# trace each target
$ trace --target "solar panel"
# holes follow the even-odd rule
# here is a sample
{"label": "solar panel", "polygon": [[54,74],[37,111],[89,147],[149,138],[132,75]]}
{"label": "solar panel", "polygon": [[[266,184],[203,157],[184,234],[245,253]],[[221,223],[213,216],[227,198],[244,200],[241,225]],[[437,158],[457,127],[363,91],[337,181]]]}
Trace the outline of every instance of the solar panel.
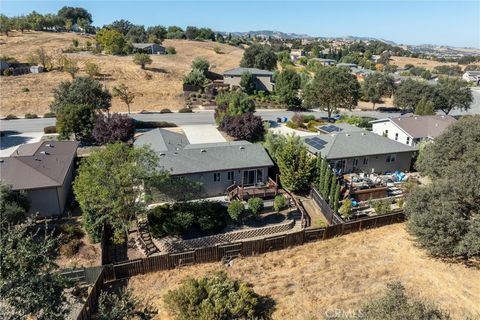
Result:
{"label": "solar panel", "polygon": [[322,129],[320,130],[327,132],[327,133],[338,132],[342,131],[342,129],[334,125],[326,125],[319,128]]}
{"label": "solar panel", "polygon": [[313,148],[319,150],[321,149],[328,143],[323,140],[317,137],[312,137],[314,138],[306,138],[304,142]]}

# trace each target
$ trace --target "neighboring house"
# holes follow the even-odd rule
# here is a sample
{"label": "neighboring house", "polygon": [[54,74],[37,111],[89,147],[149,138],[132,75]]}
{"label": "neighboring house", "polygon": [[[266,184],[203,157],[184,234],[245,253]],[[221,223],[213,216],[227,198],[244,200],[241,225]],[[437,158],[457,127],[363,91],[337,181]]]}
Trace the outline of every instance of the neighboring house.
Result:
{"label": "neighboring house", "polygon": [[323,134],[312,137],[306,137],[302,138],[305,142],[309,150],[312,154],[319,155],[326,158],[330,165],[339,173],[360,172],[364,172],[369,173],[373,172],[380,173],[398,171],[409,171],[416,148],[399,143],[367,131],[350,132],[342,133]]}
{"label": "neighboring house", "polygon": [[434,139],[445,131],[447,127],[456,121],[456,119],[448,115],[434,115],[430,116],[409,116],[381,119],[371,121],[372,125],[372,131],[377,134],[410,146],[417,146],[422,141]]}
{"label": "neighboring house", "polygon": [[336,60],[330,59],[316,58],[312,58],[308,60],[317,61],[324,66],[330,66],[335,64],[336,62]]}
{"label": "neighboring house", "polygon": [[474,82],[478,85],[480,85],[480,71],[468,71],[463,74],[462,79],[469,82]]}
{"label": "neighboring house", "polygon": [[301,49],[292,49],[290,52],[290,59],[294,62],[295,62],[301,57],[305,56],[305,51]]}
{"label": "neighboring house", "polygon": [[263,70],[255,68],[245,68],[240,67],[228,70],[223,73],[224,83],[230,85],[230,87],[240,86],[241,76],[245,73],[250,73],[254,77],[257,91],[273,91],[274,89],[273,76],[273,72],[267,70]]}
{"label": "neighboring house", "polygon": [[242,141],[196,144],[191,144],[185,135],[164,129],[154,129],[143,134],[136,139],[135,146],[149,145],[159,156],[159,169],[168,171],[174,177],[185,177],[192,181],[201,183],[203,187],[203,196],[210,196],[225,195],[228,187],[234,184],[241,186],[254,186],[266,185],[268,181],[268,168],[272,167],[273,163],[266,151],[260,144],[252,144],[246,141]]}
{"label": "neighboring house", "polygon": [[134,47],[134,52],[139,52],[151,54],[165,54],[165,47],[162,46],[155,43],[132,43],[133,49]]}
{"label": "neighboring house", "polygon": [[363,80],[368,76],[376,72],[374,71],[369,69],[359,68],[351,68],[351,72],[356,76],[358,80]]}
{"label": "neighboring house", "polygon": [[76,152],[78,146],[78,142],[70,141],[53,141],[51,142],[40,142],[22,145],[9,157],[0,158],[0,180],[4,183],[12,186],[12,190],[24,190],[30,202],[30,213],[34,214],[38,213],[40,217],[51,217],[63,215],[67,202],[70,198]]}

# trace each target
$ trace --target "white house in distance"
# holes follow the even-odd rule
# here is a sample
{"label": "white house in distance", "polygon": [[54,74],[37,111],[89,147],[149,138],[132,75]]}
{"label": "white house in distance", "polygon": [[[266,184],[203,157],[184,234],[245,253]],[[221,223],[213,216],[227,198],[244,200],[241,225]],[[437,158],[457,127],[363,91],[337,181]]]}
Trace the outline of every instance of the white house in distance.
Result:
{"label": "white house in distance", "polygon": [[444,132],[444,131],[448,126],[456,121],[456,119],[448,115],[434,115],[430,116],[412,116],[389,118],[382,119],[371,121],[372,125],[372,131],[377,134],[410,146],[417,146],[421,141],[432,140]]}
{"label": "white house in distance", "polygon": [[475,82],[478,86],[480,83],[480,71],[467,71],[463,74],[462,79],[469,82]]}

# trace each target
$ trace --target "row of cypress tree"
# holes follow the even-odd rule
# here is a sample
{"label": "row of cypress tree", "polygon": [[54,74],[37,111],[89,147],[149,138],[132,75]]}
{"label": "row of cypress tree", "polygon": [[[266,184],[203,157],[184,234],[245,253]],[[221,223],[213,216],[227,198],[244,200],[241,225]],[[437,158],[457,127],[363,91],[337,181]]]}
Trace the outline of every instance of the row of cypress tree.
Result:
{"label": "row of cypress tree", "polygon": [[338,212],[340,196],[340,183],[337,178],[332,171],[328,162],[324,157],[318,156],[317,161],[317,166],[319,174],[317,184],[319,192],[323,198],[330,206],[334,211],[334,212]]}

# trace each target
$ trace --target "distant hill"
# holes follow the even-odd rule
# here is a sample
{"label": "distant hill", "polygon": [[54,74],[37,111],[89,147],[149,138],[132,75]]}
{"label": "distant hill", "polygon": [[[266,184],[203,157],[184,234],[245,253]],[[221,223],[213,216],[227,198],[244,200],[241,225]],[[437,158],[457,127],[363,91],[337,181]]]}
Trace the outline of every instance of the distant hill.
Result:
{"label": "distant hill", "polygon": [[226,35],[230,33],[232,36],[236,36],[240,37],[247,36],[249,35],[253,37],[253,36],[265,38],[269,38],[270,37],[280,39],[301,39],[314,38],[311,36],[306,34],[286,33],[278,31],[264,30],[259,31],[237,32],[221,32]]}
{"label": "distant hill", "polygon": [[237,36],[242,37],[250,35],[251,37],[255,36],[257,37],[268,38],[270,37],[278,39],[313,39],[336,40],[364,41],[371,41],[375,40],[380,41],[392,45],[398,45],[394,42],[389,40],[371,37],[350,36],[328,37],[315,37],[307,34],[287,33],[279,31],[265,30],[260,30],[258,31],[236,32],[221,32],[222,34],[227,35],[230,33],[233,36]]}

